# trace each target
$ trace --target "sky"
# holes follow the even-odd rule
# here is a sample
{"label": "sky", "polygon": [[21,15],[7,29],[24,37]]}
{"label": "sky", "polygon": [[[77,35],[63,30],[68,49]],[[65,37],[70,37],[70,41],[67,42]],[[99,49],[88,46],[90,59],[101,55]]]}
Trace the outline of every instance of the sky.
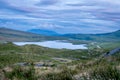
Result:
{"label": "sky", "polygon": [[120,0],[0,0],[0,27],[5,27],[20,30],[26,31],[32,29],[43,29],[55,31],[59,33],[65,34],[68,33],[83,33],[87,34],[92,33],[105,33],[115,31],[120,29]]}

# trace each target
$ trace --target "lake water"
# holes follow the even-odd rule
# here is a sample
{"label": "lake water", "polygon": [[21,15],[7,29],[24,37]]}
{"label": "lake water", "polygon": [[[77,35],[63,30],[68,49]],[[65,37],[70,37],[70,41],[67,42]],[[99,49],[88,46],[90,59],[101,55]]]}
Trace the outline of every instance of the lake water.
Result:
{"label": "lake water", "polygon": [[15,42],[13,43],[19,46],[22,46],[28,44],[33,44],[45,47],[59,49],[64,49],[62,48],[69,49],[87,49],[86,44],[72,45],[74,44],[66,42],[54,41],[45,41],[41,42]]}

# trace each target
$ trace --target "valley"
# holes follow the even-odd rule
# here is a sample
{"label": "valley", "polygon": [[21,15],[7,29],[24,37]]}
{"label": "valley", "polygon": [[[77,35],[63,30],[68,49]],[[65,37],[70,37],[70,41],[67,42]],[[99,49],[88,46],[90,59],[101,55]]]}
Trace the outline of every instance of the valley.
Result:
{"label": "valley", "polygon": [[[21,45],[23,46],[18,46],[10,42],[6,43],[0,43],[0,74],[1,79],[15,79],[13,78],[22,79],[28,79],[37,80],[42,79],[46,80],[50,79],[51,80],[55,80],[59,79],[62,80],[66,79],[73,80],[86,79],[91,78],[91,79],[95,78],[96,79],[98,75],[101,79],[109,78],[109,79],[113,78],[116,79],[116,76],[119,80],[119,75],[120,75],[119,71],[120,61],[120,52],[115,53],[115,54],[104,57],[100,57],[103,55],[114,48],[108,48],[110,49],[102,48],[88,48],[88,50],[80,49],[75,50],[65,49],[55,49],[39,46],[31,44]],[[108,75],[112,73],[108,71],[111,70],[117,75],[115,75]],[[29,77],[24,75],[29,75],[27,74],[31,75]],[[101,76],[106,75],[103,77]],[[96,70],[97,68],[97,72]],[[116,71],[117,69],[117,73]],[[4,74],[4,78],[3,76]]]}
{"label": "valley", "polygon": [[[103,80],[107,78],[108,79],[118,80],[120,79],[119,74],[120,76],[119,69],[120,71],[119,65],[120,67],[120,51],[116,51],[113,55],[110,51],[114,52],[114,49],[119,48],[120,44],[119,38],[119,34],[114,38],[106,38],[102,41],[96,40],[87,40],[85,34],[83,39],[80,39],[76,40],[76,38],[65,36],[58,35],[56,36],[50,36],[37,34],[26,32],[14,30],[3,28],[1,28],[0,31],[0,79],[4,79],[9,80],[9,79],[14,80],[61,80],[81,80],[81,79],[85,80],[98,79]],[[117,32],[113,33],[110,33],[110,35],[116,34]],[[111,53],[109,55],[108,51],[109,52]],[[103,36],[105,36],[104,35],[100,34]],[[108,36],[106,33],[105,37],[107,35]],[[91,37],[91,35],[88,36]]]}
{"label": "valley", "polygon": [[0,0],[0,80],[120,80],[120,0]]}

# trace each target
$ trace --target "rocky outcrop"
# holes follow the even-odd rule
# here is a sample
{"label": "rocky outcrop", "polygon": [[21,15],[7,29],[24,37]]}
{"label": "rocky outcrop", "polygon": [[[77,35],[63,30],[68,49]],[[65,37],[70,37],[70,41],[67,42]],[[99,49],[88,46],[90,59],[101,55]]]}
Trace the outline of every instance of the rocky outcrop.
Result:
{"label": "rocky outcrop", "polygon": [[117,53],[120,52],[120,47],[115,49],[114,49],[106,53],[105,53],[104,57],[106,57]]}

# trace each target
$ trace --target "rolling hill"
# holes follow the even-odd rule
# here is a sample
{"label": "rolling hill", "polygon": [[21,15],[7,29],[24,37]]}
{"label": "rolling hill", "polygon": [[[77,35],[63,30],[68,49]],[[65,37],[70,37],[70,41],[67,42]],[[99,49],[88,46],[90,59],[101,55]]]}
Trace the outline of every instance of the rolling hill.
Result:
{"label": "rolling hill", "polygon": [[[120,41],[120,30],[114,32],[101,34],[68,34],[60,35],[55,32],[49,33],[52,31],[40,30],[36,31],[36,33],[32,32],[33,31],[27,32],[15,30],[4,28],[0,28],[0,41],[12,41],[16,42],[20,41],[18,42],[25,41],[34,41],[32,42],[38,41],[53,40],[68,40],[70,39],[75,40],[86,41],[101,42],[111,42]],[[48,34],[50,35],[47,35]]]}
{"label": "rolling hill", "polygon": [[109,42],[120,41],[120,30],[117,31],[109,33],[99,34],[66,34],[62,35],[62,36],[73,39],[80,40],[94,41],[104,42],[108,41]]}
{"label": "rolling hill", "polygon": [[58,37],[48,36],[35,34],[33,33],[21,31],[9,29],[7,28],[0,28],[0,41],[10,41],[14,42],[23,41],[34,41],[32,42],[37,41],[51,40],[59,40],[63,38]]}
{"label": "rolling hill", "polygon": [[111,42],[120,41],[120,30],[113,32],[109,33],[97,34],[59,34],[53,31],[48,30],[36,29],[32,29],[27,32],[29,32],[42,35],[56,36],[61,37],[67,38],[67,40],[70,39],[76,40],[87,41],[101,42]]}

